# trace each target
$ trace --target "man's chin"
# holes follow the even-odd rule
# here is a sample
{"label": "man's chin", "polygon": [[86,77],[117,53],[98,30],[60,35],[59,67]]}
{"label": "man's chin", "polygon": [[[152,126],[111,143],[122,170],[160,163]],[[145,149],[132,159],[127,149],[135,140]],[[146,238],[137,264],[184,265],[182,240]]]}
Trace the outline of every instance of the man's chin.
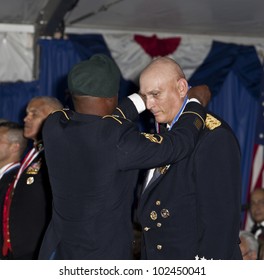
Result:
{"label": "man's chin", "polygon": [[34,138],[34,134],[29,132],[26,132],[25,130],[24,134],[23,134],[26,139],[33,139]]}
{"label": "man's chin", "polygon": [[158,123],[165,123],[163,119],[158,117],[155,117],[155,121]]}

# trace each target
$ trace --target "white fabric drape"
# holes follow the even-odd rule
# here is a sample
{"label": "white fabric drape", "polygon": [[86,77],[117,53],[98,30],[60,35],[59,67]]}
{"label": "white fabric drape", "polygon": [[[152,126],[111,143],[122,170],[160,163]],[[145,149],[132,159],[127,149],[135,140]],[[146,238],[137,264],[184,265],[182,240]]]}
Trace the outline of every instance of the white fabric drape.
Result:
{"label": "white fabric drape", "polygon": [[28,33],[12,32],[0,32],[0,57],[1,61],[0,74],[0,82],[32,81],[33,77],[33,34]]}

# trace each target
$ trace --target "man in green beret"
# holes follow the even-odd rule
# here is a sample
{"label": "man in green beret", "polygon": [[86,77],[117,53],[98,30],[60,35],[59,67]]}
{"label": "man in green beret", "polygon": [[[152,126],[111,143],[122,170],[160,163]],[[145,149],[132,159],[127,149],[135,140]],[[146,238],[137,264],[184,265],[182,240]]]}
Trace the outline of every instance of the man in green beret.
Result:
{"label": "man in green beret", "polygon": [[[145,104],[139,95],[135,94],[129,98],[125,99],[121,105],[117,107],[120,78],[119,68],[111,58],[102,54],[96,54],[89,59],[74,66],[68,75],[68,84],[74,105],[75,111],[67,110],[60,110],[49,116],[43,127],[43,136],[45,148],[45,152],[53,194],[53,212],[52,219],[45,235],[39,257],[41,259],[132,259],[133,230],[132,225],[132,207],[139,169],[145,169],[172,163],[183,158],[192,151],[199,135],[204,126],[205,114],[204,108],[197,102],[188,102],[184,113],[170,131],[163,134],[149,134],[139,132],[138,127],[130,120],[135,120],[138,116],[140,105],[145,110]],[[207,104],[210,98],[210,93],[207,87],[203,87],[191,90],[189,97],[197,97],[203,105]]]}

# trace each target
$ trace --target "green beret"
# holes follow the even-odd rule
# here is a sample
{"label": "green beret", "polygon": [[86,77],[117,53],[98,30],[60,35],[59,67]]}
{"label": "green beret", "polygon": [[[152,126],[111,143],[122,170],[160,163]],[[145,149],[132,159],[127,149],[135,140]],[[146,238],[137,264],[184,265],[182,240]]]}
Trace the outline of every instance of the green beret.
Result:
{"label": "green beret", "polygon": [[68,75],[68,88],[72,95],[90,96],[107,98],[117,96],[118,94],[120,82],[120,71],[116,63],[109,56],[102,54],[93,55],[89,60],[83,61],[75,65],[71,70]]}

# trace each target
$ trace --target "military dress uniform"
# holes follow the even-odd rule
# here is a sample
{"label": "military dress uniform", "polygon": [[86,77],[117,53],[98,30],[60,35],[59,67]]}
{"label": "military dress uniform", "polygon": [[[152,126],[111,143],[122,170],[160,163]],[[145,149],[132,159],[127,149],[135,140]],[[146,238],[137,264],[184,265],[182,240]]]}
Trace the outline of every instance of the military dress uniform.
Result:
{"label": "military dress uniform", "polygon": [[182,159],[192,150],[202,128],[205,117],[205,112],[201,105],[193,102],[188,108],[195,113],[185,114],[171,132],[161,135],[140,133],[136,125],[126,118],[128,113],[130,119],[136,119],[131,114],[137,110],[117,110],[116,114],[104,117],[80,114],[69,110],[57,111],[48,117],[43,128],[43,137],[45,148],[45,152],[53,196],[53,211],[52,218],[42,244],[39,259],[132,259],[132,251],[133,232],[132,223],[132,206],[139,168],[148,168]]}
{"label": "military dress uniform", "polygon": [[222,120],[211,114],[207,114],[205,130],[201,134],[197,144],[191,155],[171,165],[160,167],[160,175],[145,188],[141,196],[138,208],[138,218],[142,228],[142,242],[141,259],[148,259],[234,259],[242,259],[239,246],[241,183],[240,164],[240,151],[238,143],[229,126]]}
{"label": "military dress uniform", "polygon": [[[0,229],[0,248],[2,248],[3,244],[3,223],[2,225],[3,209],[4,201],[6,192],[10,185],[14,180],[20,166],[20,164],[18,163],[16,163],[11,166],[10,165],[10,169],[6,171],[3,175],[0,180],[0,207],[1,205],[0,212],[0,222],[1,220]],[[0,260],[3,256],[2,255],[2,250],[0,250]]]}
{"label": "military dress uniform", "polygon": [[9,216],[9,231],[8,233],[11,244],[7,244],[8,252],[6,257],[12,259],[37,259],[43,236],[51,216],[51,208],[52,201],[50,185],[44,155],[43,146],[41,142],[36,147],[35,156],[29,164],[21,174],[14,189],[10,205]]}

